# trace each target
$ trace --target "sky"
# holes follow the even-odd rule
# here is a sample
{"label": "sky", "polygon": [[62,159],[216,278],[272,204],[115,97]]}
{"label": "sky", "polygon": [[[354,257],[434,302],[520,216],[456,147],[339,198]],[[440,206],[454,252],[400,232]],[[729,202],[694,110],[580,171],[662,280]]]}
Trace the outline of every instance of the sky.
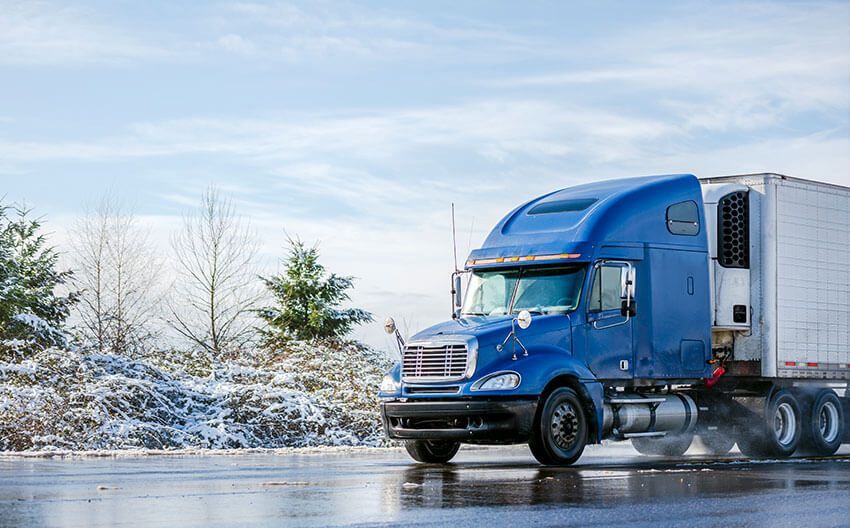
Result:
{"label": "sky", "polygon": [[492,226],[514,206],[546,192],[591,180],[665,173],[693,173],[700,177],[770,171],[850,186],[850,2],[505,2],[479,1],[381,2],[0,2],[0,197],[32,208],[45,222],[60,250],[67,247],[68,228],[107,191],[129,204],[165,259],[170,235],[207,186],[214,185],[231,197],[261,238],[262,269],[277,271],[289,235],[320,244],[324,264],[333,272],[358,277],[351,302],[375,313],[376,323],[358,329],[354,336],[383,349],[391,344],[380,328],[385,317],[393,314],[406,334],[450,317],[449,276],[453,268],[450,207],[456,203],[459,260],[483,241]]}

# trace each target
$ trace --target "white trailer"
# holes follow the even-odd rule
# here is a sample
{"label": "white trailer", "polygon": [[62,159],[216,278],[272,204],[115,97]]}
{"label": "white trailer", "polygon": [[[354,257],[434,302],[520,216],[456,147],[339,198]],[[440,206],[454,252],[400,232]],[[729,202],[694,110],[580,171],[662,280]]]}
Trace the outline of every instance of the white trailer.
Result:
{"label": "white trailer", "polygon": [[713,348],[729,350],[729,375],[787,379],[835,381],[850,380],[850,225],[850,188],[773,174],[751,174],[708,178],[702,179],[712,266]]}

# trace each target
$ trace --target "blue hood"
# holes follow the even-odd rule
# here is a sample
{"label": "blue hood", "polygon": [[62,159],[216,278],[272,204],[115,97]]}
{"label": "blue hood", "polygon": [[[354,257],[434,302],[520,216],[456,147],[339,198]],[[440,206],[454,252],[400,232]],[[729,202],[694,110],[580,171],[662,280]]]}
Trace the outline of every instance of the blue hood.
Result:
{"label": "blue hood", "polygon": [[482,316],[468,317],[451,320],[434,325],[419,332],[411,338],[411,341],[418,341],[430,339],[435,336],[452,335],[459,335],[474,336],[480,339],[486,335],[499,331],[504,330],[504,334],[501,339],[510,331],[512,316],[508,315],[500,316]]}
{"label": "blue hood", "polygon": [[[469,317],[443,322],[423,330],[412,337],[409,342],[428,341],[444,336],[472,336],[478,341],[478,362],[479,372],[489,370],[488,366],[499,364],[511,357],[514,344],[508,344],[503,352],[496,352],[496,346],[504,341],[511,331],[512,316],[507,315],[499,316],[483,316]],[[571,355],[570,333],[570,317],[562,314],[535,315],[532,320],[532,325],[524,330],[516,327],[517,336],[529,351],[546,349],[550,351],[557,351]],[[513,367],[519,368],[518,364]]]}

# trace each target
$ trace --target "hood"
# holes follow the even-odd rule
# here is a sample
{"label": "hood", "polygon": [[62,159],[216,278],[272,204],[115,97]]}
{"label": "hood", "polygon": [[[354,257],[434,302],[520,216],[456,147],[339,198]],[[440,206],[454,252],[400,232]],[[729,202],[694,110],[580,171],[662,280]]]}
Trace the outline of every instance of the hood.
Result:
{"label": "hood", "polygon": [[440,336],[462,335],[475,337],[481,339],[493,333],[499,333],[503,338],[510,331],[512,316],[507,315],[499,316],[480,316],[460,318],[436,324],[419,332],[410,338],[410,342],[425,341]]}
{"label": "hood", "polygon": [[[511,330],[511,324],[513,317],[508,314],[498,316],[482,316],[468,317],[439,323],[423,330],[410,338],[410,342],[434,340],[446,336],[470,336],[476,338],[480,347],[494,346],[504,340]],[[517,334],[526,346],[545,344],[567,347],[567,338],[569,334],[570,319],[565,315],[550,314],[552,315],[534,315],[531,327],[525,330],[520,329],[517,325]]]}

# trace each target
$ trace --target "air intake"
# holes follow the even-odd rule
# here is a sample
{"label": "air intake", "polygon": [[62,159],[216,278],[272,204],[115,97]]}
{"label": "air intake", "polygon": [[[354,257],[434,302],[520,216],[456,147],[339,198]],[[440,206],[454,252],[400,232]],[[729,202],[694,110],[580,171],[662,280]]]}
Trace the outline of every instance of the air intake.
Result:
{"label": "air intake", "polygon": [[428,382],[457,381],[465,378],[469,364],[469,353],[466,344],[408,344],[404,349],[402,367],[403,380],[407,382]]}
{"label": "air intake", "polygon": [[738,191],[725,196],[718,202],[718,225],[717,232],[718,238],[717,242],[718,246],[717,258],[720,265],[727,268],[749,268],[750,264],[749,245],[749,210],[748,191]]}

